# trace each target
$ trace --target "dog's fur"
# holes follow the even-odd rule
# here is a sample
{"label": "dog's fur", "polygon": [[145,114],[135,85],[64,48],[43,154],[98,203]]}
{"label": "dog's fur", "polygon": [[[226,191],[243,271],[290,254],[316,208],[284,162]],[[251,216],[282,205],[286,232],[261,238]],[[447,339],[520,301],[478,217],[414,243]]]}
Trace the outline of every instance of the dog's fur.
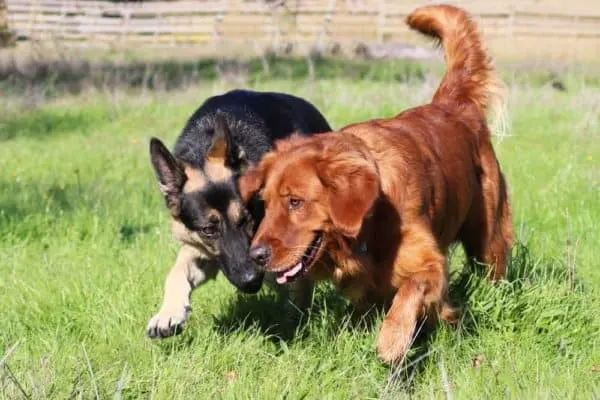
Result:
{"label": "dog's fur", "polygon": [[[172,155],[159,139],[152,138],[150,142],[151,160],[163,195],[172,218],[172,231],[182,246],[176,261],[166,279],[163,304],[159,312],[149,321],[147,333],[152,337],[165,337],[180,332],[190,310],[189,299],[193,289],[222,270],[231,283],[243,292],[253,293],[259,290],[263,281],[263,272],[255,268],[248,255],[250,239],[264,212],[260,200],[252,201],[247,208],[242,205],[235,183],[237,176],[250,163],[257,163],[263,154],[270,150],[274,140],[284,138],[297,131],[308,134],[332,130],[326,120],[313,105],[300,98],[285,94],[236,90],[207,99],[190,118],[178,139]],[[297,293],[312,293],[307,287],[299,287]],[[311,284],[306,279],[305,286]],[[298,298],[298,302],[307,302]]]}
{"label": "dog's fur", "polygon": [[266,214],[253,240],[251,254],[269,270],[277,273],[280,284],[306,273],[311,279],[331,279],[360,310],[376,304],[386,304],[389,308],[379,334],[377,347],[380,358],[389,364],[400,361],[410,345],[417,321],[424,316],[428,322],[455,320],[455,312],[448,302],[448,275],[445,253],[454,241],[461,241],[469,258],[490,265],[490,278],[496,281],[504,276],[507,257],[513,241],[507,187],[492,146],[486,115],[495,95],[501,92],[502,85],[491,65],[475,23],[463,10],[445,5],[418,8],[406,19],[409,27],[440,40],[443,44],[448,70],[430,104],[407,110],[394,117],[350,125],[336,132],[321,134],[309,138],[295,137],[276,143],[275,150],[265,156],[259,165],[250,169],[238,182],[244,201],[258,191],[265,202]]}

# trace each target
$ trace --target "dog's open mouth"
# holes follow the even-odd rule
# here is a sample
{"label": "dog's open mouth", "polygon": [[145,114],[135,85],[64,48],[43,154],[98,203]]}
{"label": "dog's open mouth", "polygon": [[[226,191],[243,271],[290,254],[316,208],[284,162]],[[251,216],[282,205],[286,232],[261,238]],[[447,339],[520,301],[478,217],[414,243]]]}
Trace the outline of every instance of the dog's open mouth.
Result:
{"label": "dog's open mouth", "polygon": [[322,242],[322,232],[317,232],[314,238],[305,251],[300,261],[290,268],[282,271],[277,272],[276,281],[279,284],[283,284],[291,282],[300,276],[311,266],[314,261]]}

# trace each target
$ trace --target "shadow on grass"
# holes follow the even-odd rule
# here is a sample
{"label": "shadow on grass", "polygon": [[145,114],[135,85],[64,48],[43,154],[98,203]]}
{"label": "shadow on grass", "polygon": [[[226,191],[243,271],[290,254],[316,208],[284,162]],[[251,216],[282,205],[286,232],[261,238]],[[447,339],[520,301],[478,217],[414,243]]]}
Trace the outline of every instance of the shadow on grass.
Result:
{"label": "shadow on grass", "polygon": [[347,303],[331,285],[324,285],[314,289],[313,303],[308,310],[298,310],[286,303],[285,296],[280,296],[274,289],[266,288],[259,296],[252,296],[238,295],[235,301],[230,302],[227,309],[218,317],[214,319],[215,329],[220,333],[226,335],[239,330],[256,329],[273,343],[278,345],[282,342],[288,343],[302,341],[310,332],[310,322],[327,314],[327,319],[338,320],[342,319],[347,308]]}
{"label": "shadow on grass", "polygon": [[[519,242],[514,246],[507,270],[506,280],[494,284],[490,283],[485,274],[484,266],[471,263],[466,263],[462,271],[458,272],[451,280],[450,289],[451,302],[459,307],[461,315],[460,330],[470,335],[477,335],[478,328],[487,323],[493,323],[493,319],[499,319],[518,315],[521,307],[508,303],[520,296],[526,291],[551,283],[563,286],[565,290],[569,284],[572,291],[583,290],[583,283],[575,277],[570,283],[569,272],[564,263],[546,259],[535,259],[527,246]],[[512,315],[508,315],[497,309],[497,301],[503,299],[507,300],[505,304],[507,311],[509,305],[515,307],[510,309]],[[486,308],[490,310],[496,310],[500,313],[494,315],[489,313],[481,312]]]}
{"label": "shadow on grass", "polygon": [[[0,238],[6,235],[21,239],[40,239],[48,237],[52,230],[61,219],[70,218],[75,214],[79,213],[83,216],[88,213],[94,213],[94,209],[107,198],[99,197],[97,188],[90,184],[67,183],[63,185],[38,183],[29,181],[21,182],[14,181],[12,182],[0,182]],[[138,224],[124,219],[114,233],[124,245],[134,241],[137,236],[147,233],[153,226],[146,224]],[[85,239],[89,233],[84,229],[79,232],[79,239]]]}
{"label": "shadow on grass", "polygon": [[60,215],[72,211],[76,202],[81,201],[81,194],[82,188],[77,185],[70,184],[62,186],[55,184],[46,185],[33,182],[18,182],[0,182],[0,217],[7,220],[22,221],[28,217],[38,214],[47,214]]}
{"label": "shadow on grass", "polygon": [[[330,285],[321,285],[316,286],[313,304],[306,314],[297,313],[292,320],[286,320],[285,306],[274,291],[270,290],[258,296],[239,295],[215,321],[216,330],[224,334],[257,327],[261,333],[278,340],[289,342],[298,339],[296,335],[299,331],[299,321],[310,326],[311,322],[326,315],[327,321],[338,321],[329,332],[334,337],[340,330],[340,321],[347,319],[350,323],[344,325],[344,329],[360,330],[372,329],[382,315],[382,310],[373,309],[368,315],[356,315],[346,300]],[[564,266],[559,263],[533,260],[527,247],[520,243],[515,246],[509,266],[506,280],[496,285],[489,282],[484,273],[485,269],[481,266],[466,263],[461,271],[451,277],[450,290],[451,303],[458,309],[461,318],[457,328],[464,334],[472,336],[478,334],[478,329],[489,317],[473,308],[474,301],[479,305],[487,299],[491,306],[496,306],[495,301],[509,295],[517,296],[526,288],[552,281],[567,284],[568,273]],[[423,347],[422,352],[415,354],[417,358],[427,352],[426,346],[435,336],[435,332],[424,328],[416,338],[415,346]],[[574,280],[574,289],[581,286],[580,281]],[[302,334],[307,334],[301,328]]]}
{"label": "shadow on grass", "polygon": [[[571,276],[564,263],[547,259],[536,259],[524,244],[516,243],[508,266],[506,280],[493,284],[486,277],[482,266],[468,263],[452,277],[450,285],[451,303],[458,309],[460,317],[458,325],[454,328],[449,328],[456,337],[476,337],[484,330],[510,331],[514,332],[533,330],[540,346],[549,346],[562,354],[567,347],[585,346],[584,342],[577,342],[576,337],[588,338],[598,329],[592,314],[586,305],[587,297],[583,283],[575,277]],[[436,359],[435,350],[431,347],[440,331],[439,326],[431,331],[424,330],[417,337],[411,351],[402,365],[392,375],[396,385],[409,392],[413,389],[414,379],[426,367],[424,360],[431,358]],[[590,333],[581,335],[581,330],[586,330]]]}
{"label": "shadow on grass", "polygon": [[145,224],[139,224],[124,222],[119,229],[119,237],[122,242],[129,243],[134,241],[137,236],[145,234],[149,232],[153,225]]}
{"label": "shadow on grass", "polygon": [[[535,259],[525,245],[518,243],[515,247],[509,265],[507,279],[496,284],[490,283],[480,267],[467,264],[452,277],[450,291],[452,304],[460,310],[460,320],[456,327],[448,328],[457,342],[466,337],[477,337],[481,331],[526,331],[533,334],[534,340],[540,347],[567,354],[569,350],[575,354],[600,327],[586,304],[588,296],[582,283],[575,278],[571,279],[563,263],[545,259]],[[304,340],[312,339],[324,343],[333,343],[341,332],[365,333],[371,335],[383,316],[382,310],[376,310],[364,317],[352,316],[348,302],[330,285],[317,285],[313,304],[307,314],[299,314],[292,319],[286,318],[284,305],[274,291],[265,290],[258,296],[240,296],[229,304],[222,314],[214,319],[214,329],[221,335],[256,330],[281,350],[289,344],[301,345]],[[415,387],[415,380],[431,362],[438,362],[438,349],[434,347],[442,331],[439,325],[430,330],[423,329],[417,337],[403,363],[390,369],[388,389],[410,394]],[[192,346],[196,342],[190,337],[177,346]],[[373,344],[372,357],[376,357]]]}

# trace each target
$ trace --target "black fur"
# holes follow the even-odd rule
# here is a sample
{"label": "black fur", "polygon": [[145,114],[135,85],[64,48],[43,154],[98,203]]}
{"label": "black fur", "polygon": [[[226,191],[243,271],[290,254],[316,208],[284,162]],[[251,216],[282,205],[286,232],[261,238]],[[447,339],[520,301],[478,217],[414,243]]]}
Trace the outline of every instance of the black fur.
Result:
{"label": "black fur", "polygon": [[[197,232],[205,240],[218,240],[210,235],[205,234],[204,230],[212,231],[212,225],[219,230],[219,247],[222,270],[231,283],[244,292],[254,293],[262,286],[263,273],[255,268],[248,256],[249,246],[254,226],[258,226],[264,214],[263,204],[255,199],[250,204],[247,212],[243,212],[240,221],[229,221],[227,210],[231,202],[241,203],[234,180],[244,165],[257,163],[272,147],[275,140],[287,137],[295,132],[307,135],[331,131],[329,124],[317,109],[305,100],[288,94],[234,90],[208,99],[190,117],[175,144],[173,154],[176,160],[202,170],[208,154],[212,152],[219,137],[224,137],[227,147],[224,153],[224,162],[232,171],[233,178],[225,181],[209,182],[202,190],[189,193],[181,193],[182,187],[169,187],[170,182],[180,182],[176,179],[178,166],[173,167],[173,163],[156,142],[151,143],[151,157],[158,179],[163,185],[167,204],[179,205],[176,215],[189,230]],[[221,216],[218,221],[211,221],[204,211],[209,209],[217,210]],[[168,199],[174,192],[178,193],[176,199]]]}
{"label": "black fur", "polygon": [[204,103],[189,119],[174,148],[174,156],[191,165],[202,167],[207,153],[212,143],[212,137],[215,131],[215,115],[219,110],[223,113],[233,141],[245,151],[249,161],[255,164],[271,148],[275,140],[287,137],[294,132],[309,134],[332,131],[326,120],[314,106],[301,98],[281,93],[261,92],[242,90],[233,90],[222,95],[209,98]]}

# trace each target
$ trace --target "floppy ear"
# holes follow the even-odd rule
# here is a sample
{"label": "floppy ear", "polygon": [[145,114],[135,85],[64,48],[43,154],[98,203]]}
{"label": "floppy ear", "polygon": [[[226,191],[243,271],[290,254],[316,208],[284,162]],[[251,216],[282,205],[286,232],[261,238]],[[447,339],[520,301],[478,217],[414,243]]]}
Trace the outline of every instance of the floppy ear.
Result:
{"label": "floppy ear", "polygon": [[217,110],[214,117],[214,131],[211,146],[207,154],[207,158],[222,159],[225,165],[232,168],[243,171],[248,167],[247,155],[240,145],[234,141],[226,119],[226,114],[220,110]]}
{"label": "floppy ear", "polygon": [[184,170],[180,164],[159,139],[153,137],[150,141],[150,157],[159,185],[159,189],[165,198],[167,206],[173,216],[178,216],[180,209],[180,195],[187,178]]}
{"label": "floppy ear", "polygon": [[321,179],[327,190],[329,212],[333,225],[345,236],[355,238],[359,234],[363,220],[371,209],[379,195],[379,178],[375,164],[366,158],[359,151],[348,151],[335,154],[331,160],[324,158],[319,164],[318,169]]}
{"label": "floppy ear", "polygon": [[270,152],[265,155],[257,166],[250,167],[246,172],[241,175],[237,182],[238,184],[238,189],[242,200],[246,205],[251,200],[255,193],[259,191],[263,186],[267,178],[270,168],[274,161],[276,156],[275,152]]}
{"label": "floppy ear", "polygon": [[251,167],[242,175],[240,177],[237,182],[240,196],[244,204],[248,204],[248,203],[255,193],[259,191],[263,184],[264,179],[263,175],[258,167]]}

